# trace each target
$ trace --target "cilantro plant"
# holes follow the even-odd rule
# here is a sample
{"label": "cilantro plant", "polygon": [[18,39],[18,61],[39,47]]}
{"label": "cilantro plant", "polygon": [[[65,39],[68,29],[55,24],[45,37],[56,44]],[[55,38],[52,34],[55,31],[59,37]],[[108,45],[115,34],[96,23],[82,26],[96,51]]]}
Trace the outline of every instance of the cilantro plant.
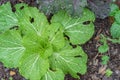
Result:
{"label": "cilantro plant", "polygon": [[[86,65],[87,60],[87,56],[86,54],[80,46],[76,46],[74,49],[70,44],[71,43],[76,45],[79,44],[83,44],[89,40],[92,36],[94,32],[94,26],[92,22],[95,20],[94,14],[90,11],[88,9],[84,9],[84,12],[82,17],[77,18],[73,18],[64,11],[61,11],[54,15],[49,23],[45,15],[38,10],[38,9],[34,7],[30,7],[27,5],[22,3],[14,6],[16,10],[15,12],[12,12],[11,6],[9,2],[0,6],[0,35],[0,61],[3,62],[6,67],[16,68],[18,67],[20,72],[26,79],[35,80],[64,80],[64,75],[69,73],[70,74],[75,78],[79,78],[78,74],[76,73],[85,74],[87,66]],[[89,24],[83,24],[87,21],[89,21]],[[69,39],[66,39],[65,35],[69,37]]]}

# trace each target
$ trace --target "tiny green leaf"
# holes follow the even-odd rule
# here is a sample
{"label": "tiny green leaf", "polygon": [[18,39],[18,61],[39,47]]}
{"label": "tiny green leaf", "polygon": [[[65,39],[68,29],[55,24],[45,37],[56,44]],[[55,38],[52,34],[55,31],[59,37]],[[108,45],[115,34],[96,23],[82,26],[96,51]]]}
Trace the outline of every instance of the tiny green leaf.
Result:
{"label": "tiny green leaf", "polygon": [[109,56],[105,55],[103,56],[102,57],[102,64],[106,65],[109,60]]}
{"label": "tiny green leaf", "polygon": [[100,45],[102,46],[98,47],[98,52],[100,53],[104,53],[108,51],[109,50],[109,46],[107,44],[103,44],[105,45]]}
{"label": "tiny green leaf", "polygon": [[114,72],[109,69],[107,69],[105,73],[107,74],[104,74],[108,77],[110,77],[112,74]]}

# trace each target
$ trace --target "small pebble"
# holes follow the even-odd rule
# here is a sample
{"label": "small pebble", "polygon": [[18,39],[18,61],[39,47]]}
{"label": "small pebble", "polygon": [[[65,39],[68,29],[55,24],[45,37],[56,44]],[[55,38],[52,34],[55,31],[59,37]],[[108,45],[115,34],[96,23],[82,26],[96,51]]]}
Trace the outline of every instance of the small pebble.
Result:
{"label": "small pebble", "polygon": [[12,76],[16,75],[16,72],[12,71],[10,71],[10,76]]}

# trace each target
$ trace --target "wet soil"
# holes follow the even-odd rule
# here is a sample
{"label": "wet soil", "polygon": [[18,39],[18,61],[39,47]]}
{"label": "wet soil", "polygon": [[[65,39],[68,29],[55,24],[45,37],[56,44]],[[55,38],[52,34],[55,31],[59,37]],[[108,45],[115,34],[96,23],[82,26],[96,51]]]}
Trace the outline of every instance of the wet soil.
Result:
{"label": "wet soil", "polygon": [[[112,23],[111,19],[109,17],[104,19],[98,19],[98,17],[94,23],[95,27],[95,32],[93,36],[86,44],[82,45],[82,46],[84,50],[87,54],[88,56],[87,71],[85,75],[80,75],[81,80],[120,80],[120,44],[115,44],[109,41],[107,41],[108,45],[109,45],[109,49],[107,53],[106,53],[110,58],[109,62],[107,63],[109,64],[103,65],[101,63],[101,58],[103,55],[98,52],[98,47],[102,44],[99,42],[100,38],[100,34],[102,34],[108,37],[112,37],[110,35],[110,27]],[[0,80],[28,80],[26,79],[22,76],[19,74],[19,70],[18,69],[10,68],[6,68],[1,62],[0,65]],[[0,0],[0,5],[8,1],[10,1],[14,6],[17,2],[18,3],[24,2],[32,6],[37,6],[35,2],[35,0]],[[105,71],[106,69],[110,69],[114,72],[113,73],[110,77],[106,77],[105,75]],[[80,79],[76,79],[72,78],[69,74],[65,76],[65,80],[78,80]]]}

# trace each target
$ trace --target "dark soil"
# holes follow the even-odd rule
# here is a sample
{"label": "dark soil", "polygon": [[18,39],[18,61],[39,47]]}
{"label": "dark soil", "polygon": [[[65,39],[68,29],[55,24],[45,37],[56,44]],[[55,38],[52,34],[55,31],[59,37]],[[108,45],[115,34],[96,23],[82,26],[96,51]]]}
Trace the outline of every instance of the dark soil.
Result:
{"label": "dark soil", "polygon": [[[107,65],[102,65],[101,62],[102,53],[101,55],[98,51],[98,47],[102,44],[99,42],[100,38],[100,34],[103,34],[108,37],[112,37],[110,35],[110,27],[112,23],[111,18],[107,17],[109,18],[101,19],[96,19],[95,23],[94,21],[95,27],[95,31],[94,35],[91,40],[84,45],[82,45],[82,46],[84,50],[87,54],[88,56],[88,60],[87,67],[88,67],[87,71],[85,75],[80,75],[81,80],[120,80],[120,44],[113,44],[112,42],[108,41],[109,49],[107,53],[106,53],[110,58],[110,59]],[[14,69],[12,69],[4,67],[4,66],[1,62],[0,65],[0,80],[10,80],[10,78],[13,78],[13,80],[27,80],[24,77],[19,74],[19,70],[17,69],[12,68]],[[24,2],[32,6],[37,6],[34,0],[0,0],[0,5],[8,1],[11,1],[12,5],[16,5],[14,4]],[[109,78],[105,76],[105,71],[106,69],[110,69],[114,72],[113,73]],[[75,79],[70,76],[71,75],[66,75],[65,80],[77,80],[79,79]]]}

